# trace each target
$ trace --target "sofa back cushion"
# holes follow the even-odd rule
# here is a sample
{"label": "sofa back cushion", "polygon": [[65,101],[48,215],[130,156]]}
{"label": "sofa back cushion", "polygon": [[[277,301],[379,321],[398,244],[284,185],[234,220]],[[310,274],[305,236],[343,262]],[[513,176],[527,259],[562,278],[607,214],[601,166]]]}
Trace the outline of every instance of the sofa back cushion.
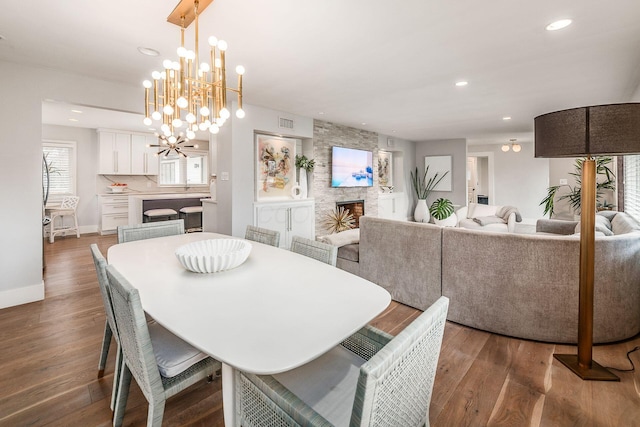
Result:
{"label": "sofa back cushion", "polygon": [[497,211],[502,207],[500,206],[479,204],[475,203],[469,203],[467,218],[471,219],[491,216],[495,216]]}
{"label": "sofa back cushion", "polygon": [[612,230],[615,235],[624,234],[629,233],[635,231],[640,231],[640,224],[633,218],[627,214],[623,212],[618,212],[613,218],[611,222]]}

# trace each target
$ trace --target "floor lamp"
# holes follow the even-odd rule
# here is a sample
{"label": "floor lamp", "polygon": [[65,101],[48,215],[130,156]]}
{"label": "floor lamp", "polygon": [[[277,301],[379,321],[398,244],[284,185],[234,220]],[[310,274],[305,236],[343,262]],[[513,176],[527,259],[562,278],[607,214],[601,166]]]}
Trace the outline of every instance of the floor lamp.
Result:
{"label": "floor lamp", "polygon": [[583,164],[582,173],[580,245],[578,354],[554,354],[555,358],[584,380],[619,381],[619,378],[608,370],[592,360],[594,296],[595,228],[596,200],[596,171],[594,155],[618,155],[640,153],[640,103],[626,103],[583,107],[548,113],[535,118],[535,157],[587,157]]}

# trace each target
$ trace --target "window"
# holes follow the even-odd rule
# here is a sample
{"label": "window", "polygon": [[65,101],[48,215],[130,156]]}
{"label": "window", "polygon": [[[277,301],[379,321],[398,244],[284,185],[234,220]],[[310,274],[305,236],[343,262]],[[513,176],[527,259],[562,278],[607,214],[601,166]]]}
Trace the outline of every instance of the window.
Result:
{"label": "window", "polygon": [[43,161],[43,188],[46,194],[47,186],[47,168],[48,170],[48,200],[60,200],[64,195],[76,195],[76,141],[43,141],[42,145],[43,149],[43,155],[47,165],[46,169]]}
{"label": "window", "polygon": [[161,186],[187,186],[208,185],[208,151],[185,150],[186,158],[173,153],[168,156],[160,156],[158,183]]}
{"label": "window", "polygon": [[640,220],[640,155],[629,155],[624,157],[624,176],[623,189],[624,211],[635,218]]}

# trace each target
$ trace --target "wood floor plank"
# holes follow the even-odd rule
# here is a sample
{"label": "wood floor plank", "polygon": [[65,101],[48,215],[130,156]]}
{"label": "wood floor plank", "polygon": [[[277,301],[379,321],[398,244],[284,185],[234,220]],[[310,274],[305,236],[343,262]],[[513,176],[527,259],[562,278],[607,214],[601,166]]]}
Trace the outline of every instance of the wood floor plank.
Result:
{"label": "wood floor plank", "polygon": [[[96,242],[104,255],[117,237],[93,235],[60,237],[52,244],[45,242],[45,300],[0,310],[0,426],[111,426],[111,411],[109,407],[115,360],[115,345],[110,352],[104,378],[97,379],[97,366],[105,318],[89,245]],[[564,346],[507,338],[448,322],[445,330],[430,410],[431,427],[472,426],[596,427],[617,426],[640,426],[640,370],[633,373],[620,373],[621,383],[584,382],[551,357],[554,352],[575,353],[575,346]],[[211,383],[201,382],[167,401],[164,426],[224,426],[221,383],[219,379]],[[371,324],[395,335],[419,315],[420,311],[393,301]],[[628,367],[625,353],[640,344],[640,336],[626,342],[594,347],[594,360],[612,367]],[[134,380],[131,387],[124,423],[126,427],[146,426],[148,404]],[[640,368],[640,351],[630,356]]]}

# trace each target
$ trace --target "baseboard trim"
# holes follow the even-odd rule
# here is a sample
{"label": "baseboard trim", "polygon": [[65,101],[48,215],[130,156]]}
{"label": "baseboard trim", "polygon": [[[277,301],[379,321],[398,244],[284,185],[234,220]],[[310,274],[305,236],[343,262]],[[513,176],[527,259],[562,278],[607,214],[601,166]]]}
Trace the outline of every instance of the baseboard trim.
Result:
{"label": "baseboard trim", "polygon": [[39,284],[11,289],[3,291],[0,291],[0,309],[11,307],[24,304],[42,300],[44,299],[44,280]]}

